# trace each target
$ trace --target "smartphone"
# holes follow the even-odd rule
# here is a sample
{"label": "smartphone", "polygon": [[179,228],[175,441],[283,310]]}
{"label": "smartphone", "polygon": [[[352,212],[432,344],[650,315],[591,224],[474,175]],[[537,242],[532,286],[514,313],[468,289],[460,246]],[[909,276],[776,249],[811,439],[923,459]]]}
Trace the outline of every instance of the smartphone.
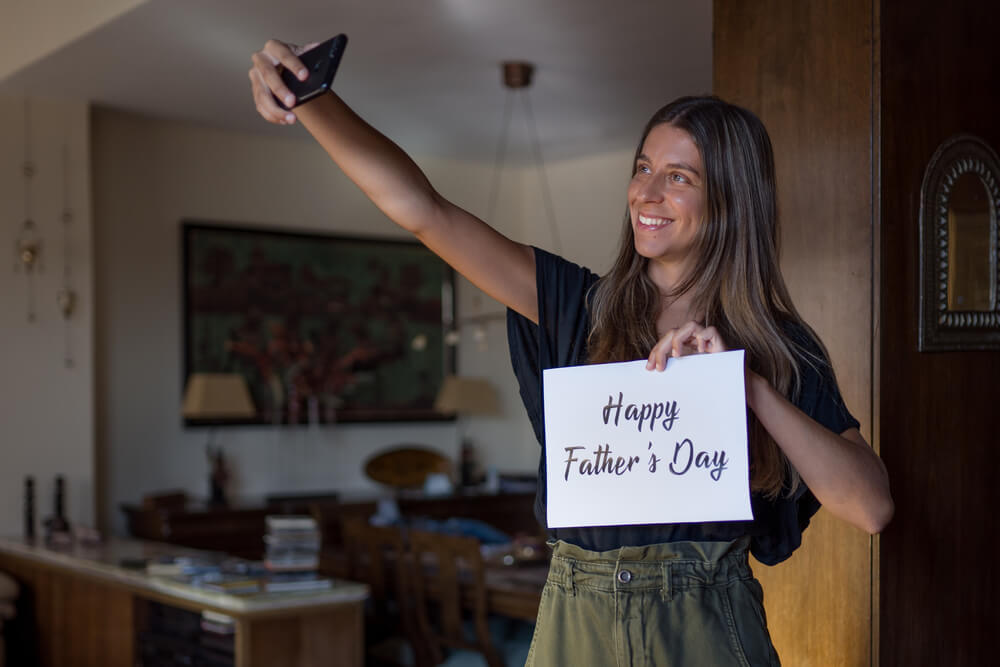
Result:
{"label": "smartphone", "polygon": [[286,69],[281,72],[281,76],[285,84],[294,95],[296,99],[292,107],[286,106],[283,101],[275,97],[279,105],[287,109],[293,108],[310,100],[329,90],[341,60],[347,41],[346,35],[340,34],[299,55],[299,59],[308,70],[309,74],[306,80],[300,81],[291,71]]}

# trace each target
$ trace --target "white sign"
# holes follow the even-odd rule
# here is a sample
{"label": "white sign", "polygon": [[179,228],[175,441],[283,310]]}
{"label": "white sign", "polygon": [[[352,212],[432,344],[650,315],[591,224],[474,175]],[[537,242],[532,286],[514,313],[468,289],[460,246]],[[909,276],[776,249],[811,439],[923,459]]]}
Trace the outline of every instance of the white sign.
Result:
{"label": "white sign", "polygon": [[547,515],[549,527],[705,522],[753,519],[750,502],[743,350],[670,358],[663,372],[646,370],[646,360],[550,369],[543,372],[547,475]]}

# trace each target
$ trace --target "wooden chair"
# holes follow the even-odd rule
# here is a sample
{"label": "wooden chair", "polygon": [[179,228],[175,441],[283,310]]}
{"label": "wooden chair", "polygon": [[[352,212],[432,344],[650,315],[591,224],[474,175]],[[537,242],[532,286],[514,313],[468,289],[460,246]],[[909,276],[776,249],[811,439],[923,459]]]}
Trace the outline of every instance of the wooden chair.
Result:
{"label": "wooden chair", "polygon": [[[485,568],[480,549],[480,542],[473,538],[448,535],[440,533],[412,530],[409,534],[413,588],[416,605],[417,627],[429,647],[434,664],[441,664],[445,658],[444,649],[463,649],[481,653],[489,667],[503,667],[505,663],[494,645],[488,623]],[[467,625],[472,625],[471,632],[467,630]]]}
{"label": "wooden chair", "polygon": [[342,524],[342,534],[348,557],[348,567],[351,579],[367,583],[371,590],[371,599],[366,626],[366,652],[368,665],[429,665],[430,654],[418,631],[414,607],[414,601],[408,575],[410,571],[407,561],[408,556],[403,533],[396,526],[375,526],[356,518],[348,518]]}

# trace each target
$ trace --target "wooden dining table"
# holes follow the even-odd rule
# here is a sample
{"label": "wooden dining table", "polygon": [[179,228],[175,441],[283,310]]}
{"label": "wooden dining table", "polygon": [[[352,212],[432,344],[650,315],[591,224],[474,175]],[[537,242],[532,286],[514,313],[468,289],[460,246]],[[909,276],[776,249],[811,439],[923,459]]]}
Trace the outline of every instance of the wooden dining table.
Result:
{"label": "wooden dining table", "polygon": [[487,602],[489,613],[534,622],[537,616],[542,591],[548,572],[548,561],[542,561],[537,563],[505,565],[487,561],[486,576]]}
{"label": "wooden dining table", "polygon": [[[488,613],[531,622],[535,621],[548,571],[548,559],[538,561],[505,563],[502,558],[485,558],[486,574],[487,609]],[[324,550],[321,554],[321,571],[326,575],[341,578],[350,578],[351,574],[346,553],[342,549]]]}

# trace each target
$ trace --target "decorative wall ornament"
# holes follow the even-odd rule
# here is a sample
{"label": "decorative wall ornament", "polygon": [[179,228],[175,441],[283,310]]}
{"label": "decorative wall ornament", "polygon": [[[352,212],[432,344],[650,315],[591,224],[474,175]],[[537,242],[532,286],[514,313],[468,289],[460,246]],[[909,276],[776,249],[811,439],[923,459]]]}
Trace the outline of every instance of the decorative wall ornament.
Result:
{"label": "decorative wall ornament", "polygon": [[949,138],[939,146],[927,166],[921,188],[920,227],[920,293],[918,350],[930,351],[1000,349],[1000,215],[1000,160],[994,150],[981,138],[964,134]]}
{"label": "decorative wall ornament", "polygon": [[24,112],[24,156],[22,172],[24,183],[24,217],[16,236],[14,246],[14,271],[26,274],[26,300],[27,320],[34,323],[36,319],[34,288],[34,275],[36,271],[40,272],[43,268],[42,257],[43,244],[39,230],[31,215],[31,205],[32,185],[36,170],[31,158],[31,137],[29,100],[25,97]]}
{"label": "decorative wall ornament", "polygon": [[69,152],[68,145],[64,144],[62,148],[63,188],[63,203],[62,220],[64,237],[63,242],[63,284],[56,294],[56,302],[65,324],[65,350],[64,363],[67,368],[72,368],[74,364],[72,344],[72,331],[70,321],[75,311],[77,296],[72,284],[72,277],[71,229],[74,218],[73,211],[70,205],[70,181]]}

